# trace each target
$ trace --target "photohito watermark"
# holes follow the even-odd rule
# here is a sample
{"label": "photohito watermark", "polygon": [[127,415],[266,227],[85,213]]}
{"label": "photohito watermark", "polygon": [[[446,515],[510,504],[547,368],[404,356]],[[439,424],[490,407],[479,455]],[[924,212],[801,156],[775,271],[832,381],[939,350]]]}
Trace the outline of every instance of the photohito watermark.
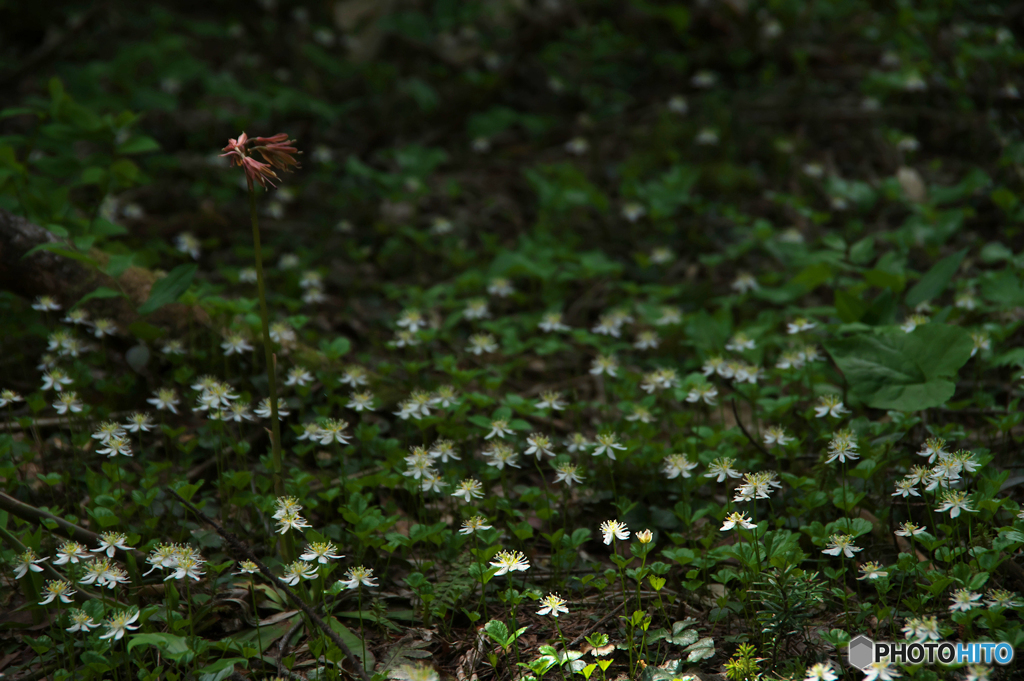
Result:
{"label": "photohito watermark", "polygon": [[873,663],[887,660],[893,664],[937,664],[950,665],[967,663],[972,664],[992,664],[1007,665],[1014,659],[1014,650],[1011,644],[1004,642],[940,642],[930,641],[876,642],[863,635],[859,635],[850,641],[847,654],[849,664],[863,670]]}

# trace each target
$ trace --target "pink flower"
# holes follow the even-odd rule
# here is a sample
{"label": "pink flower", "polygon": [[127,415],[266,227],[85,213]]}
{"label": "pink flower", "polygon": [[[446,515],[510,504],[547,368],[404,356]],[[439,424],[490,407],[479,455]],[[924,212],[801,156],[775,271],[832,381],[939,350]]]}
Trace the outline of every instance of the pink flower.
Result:
{"label": "pink flower", "polygon": [[[233,165],[241,166],[249,182],[259,182],[263,187],[274,186],[274,181],[279,179],[274,169],[289,171],[300,165],[294,156],[300,152],[292,144],[295,140],[289,140],[287,134],[280,133],[270,137],[258,137],[250,140],[244,131],[238,138],[230,138],[228,144],[223,148],[221,156],[229,157]],[[258,152],[265,162],[259,161],[252,156],[251,152]],[[248,149],[249,144],[253,144],[252,148]]]}

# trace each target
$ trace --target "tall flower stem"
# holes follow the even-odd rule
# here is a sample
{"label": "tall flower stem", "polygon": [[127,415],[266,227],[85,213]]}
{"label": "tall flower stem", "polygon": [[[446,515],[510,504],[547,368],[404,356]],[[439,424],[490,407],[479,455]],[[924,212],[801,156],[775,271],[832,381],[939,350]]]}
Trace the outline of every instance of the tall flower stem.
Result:
{"label": "tall flower stem", "polygon": [[255,254],[255,263],[265,359],[268,378],[272,433],[272,472],[275,494],[282,494],[281,479],[282,460],[280,427],[278,413],[278,402],[276,382],[276,359],[273,353],[269,329],[269,314],[267,305],[262,261],[261,242],[257,216],[255,188],[251,178],[247,178],[250,208],[250,212]]}

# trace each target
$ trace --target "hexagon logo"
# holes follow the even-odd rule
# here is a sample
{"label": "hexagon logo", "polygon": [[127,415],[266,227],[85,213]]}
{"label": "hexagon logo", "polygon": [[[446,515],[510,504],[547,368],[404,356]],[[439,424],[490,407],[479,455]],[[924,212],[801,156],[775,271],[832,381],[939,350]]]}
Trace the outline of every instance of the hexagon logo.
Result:
{"label": "hexagon logo", "polygon": [[850,641],[847,654],[848,662],[850,665],[863,670],[873,661],[874,641],[863,635],[859,635]]}

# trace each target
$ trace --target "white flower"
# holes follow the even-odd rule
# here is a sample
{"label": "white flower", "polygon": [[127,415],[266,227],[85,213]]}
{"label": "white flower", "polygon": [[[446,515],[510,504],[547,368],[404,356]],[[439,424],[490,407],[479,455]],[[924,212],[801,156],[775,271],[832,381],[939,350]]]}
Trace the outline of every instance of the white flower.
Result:
{"label": "white flower", "polygon": [[16,402],[24,401],[24,398],[18,393],[9,389],[0,390],[0,408],[7,407],[14,404]]}
{"label": "white flower", "polygon": [[311,527],[297,511],[292,511],[281,515],[278,519],[278,528],[277,533],[283,534],[292,529],[296,530]]}
{"label": "white flower", "polygon": [[344,445],[349,443],[349,436],[344,433],[345,429],[349,426],[348,422],[341,419],[329,419],[319,427],[320,444],[325,446],[335,442]]}
{"label": "white flower", "polygon": [[554,466],[557,472],[555,482],[563,482],[568,486],[581,483],[583,479],[578,473],[578,466],[567,462],[563,462]]}
{"label": "white flower", "polygon": [[713,146],[719,144],[719,134],[714,128],[706,127],[701,129],[695,139],[696,144],[704,146]]}
{"label": "white flower", "polygon": [[712,87],[717,83],[718,77],[716,73],[707,69],[703,69],[692,75],[690,82],[693,87],[704,89]]}
{"label": "white flower", "polygon": [[893,532],[896,535],[906,537],[913,537],[926,531],[927,527],[918,526],[912,522],[907,521],[901,524],[900,529]]}
{"label": "white flower", "polygon": [[730,351],[737,352],[741,352],[745,350],[756,348],[756,342],[743,333],[736,333],[726,345],[725,348]]}
{"label": "white flower", "polygon": [[737,512],[732,512],[726,519],[723,525],[720,529],[723,531],[731,530],[738,525],[745,529],[754,529],[758,526],[751,522],[743,513]]}
{"label": "white flower", "polygon": [[340,380],[341,384],[350,386],[356,388],[360,386],[364,386],[368,384],[368,377],[367,372],[363,367],[356,365],[347,367]]}
{"label": "white flower", "polygon": [[[271,418],[272,414],[271,406],[269,396],[261,399],[258,405],[254,410],[254,413],[261,418]],[[278,401],[278,416],[279,420],[283,420],[283,418],[290,415],[290,412],[283,403]],[[237,406],[244,407],[247,411],[248,407],[245,405],[236,405],[232,404],[232,410]],[[246,418],[244,416],[240,418]]]}
{"label": "white flower", "polygon": [[317,573],[315,568],[303,561],[299,560],[291,563],[285,567],[281,580],[289,586],[296,586],[303,579],[310,580],[317,577]]}
{"label": "white flower", "polygon": [[671,306],[666,306],[661,308],[660,317],[653,322],[657,326],[663,326],[677,324],[681,322],[682,318],[682,313],[679,308]]}
{"label": "white flower", "polygon": [[484,353],[490,353],[498,350],[498,346],[493,335],[486,333],[478,333],[470,336],[469,341],[469,346],[465,349],[471,353],[478,356]]}
{"label": "white flower", "polygon": [[400,315],[396,323],[397,326],[407,329],[409,332],[414,333],[422,328],[426,328],[426,321],[422,314],[417,310],[411,309],[406,309]]}
{"label": "white flower", "polygon": [[627,526],[616,519],[603,521],[599,529],[603,535],[603,540],[606,545],[610,545],[613,539],[626,540],[630,537],[630,533]]}
{"label": "white flower", "polygon": [[470,535],[482,530],[492,529],[491,525],[487,524],[487,520],[482,516],[478,515],[463,522],[463,526],[459,531],[459,535]]}
{"label": "white flower", "polygon": [[644,206],[637,202],[628,202],[623,205],[621,211],[622,216],[629,222],[634,223],[646,214],[646,210]]}
{"label": "white flower", "polygon": [[717,458],[708,466],[708,470],[704,476],[710,478],[717,477],[717,483],[723,482],[728,478],[741,478],[742,474],[731,466],[735,461],[731,458]]}
{"label": "white flower", "polygon": [[542,454],[546,454],[554,458],[555,454],[551,449],[552,444],[549,438],[543,434],[535,433],[527,437],[527,443],[530,447],[523,453],[526,455],[534,454],[538,460],[542,458]]}
{"label": "white flower", "polygon": [[844,407],[843,403],[839,397],[835,395],[825,395],[820,398],[819,405],[814,408],[815,416],[822,419],[826,415],[839,418],[850,411]]}
{"label": "white flower", "polygon": [[750,273],[740,272],[731,285],[731,288],[739,293],[744,293],[757,290],[760,288],[755,278]]}
{"label": "white flower", "polygon": [[178,251],[188,254],[195,260],[199,259],[201,252],[200,242],[194,235],[189,232],[184,232],[175,237],[175,246]]}
{"label": "white flower", "polygon": [[655,349],[660,345],[660,340],[655,332],[651,331],[645,331],[638,334],[637,338],[633,345],[634,348],[642,350],[645,349]]}
{"label": "white flower", "polygon": [[941,639],[941,634],[936,616],[931,617],[923,618],[912,617],[907,619],[902,631],[907,639],[912,639],[918,642],[924,642],[930,640],[937,641]]}
{"label": "white flower", "polygon": [[73,633],[82,631],[88,633],[90,630],[102,626],[95,622],[87,613],[79,609],[75,609],[71,613],[70,618],[73,625],[65,629],[66,631]]}
{"label": "white flower", "polygon": [[73,381],[63,370],[56,368],[43,373],[43,379],[42,390],[47,390],[62,391],[66,385],[71,385]]}
{"label": "white flower", "polygon": [[487,287],[487,293],[500,297],[507,297],[513,293],[514,293],[514,289],[509,280],[503,277],[499,277],[491,280]]}
{"label": "white flower", "polygon": [[540,329],[546,332],[563,331],[568,331],[570,327],[569,327],[562,322],[563,317],[562,313],[556,312],[550,312],[544,314],[538,326]]}
{"label": "white flower", "polygon": [[554,617],[558,617],[560,613],[569,613],[568,608],[566,606],[566,601],[556,594],[551,593],[546,597],[541,600],[542,606],[536,613],[542,616],[551,614]]}
{"label": "white flower", "polygon": [[298,440],[318,441],[320,438],[320,426],[315,423],[307,423],[302,426],[302,433],[297,436]]}
{"label": "white flower", "polygon": [[221,347],[225,352],[225,356],[229,356],[246,352],[252,351],[253,347],[241,333],[232,333],[221,343]]}
{"label": "white flower", "polygon": [[909,478],[905,478],[895,482],[895,492],[890,495],[893,496],[900,496],[904,498],[909,498],[909,496],[921,496],[916,489],[916,484],[914,480]]}
{"label": "white flower", "polygon": [[975,356],[977,352],[982,350],[986,351],[991,348],[991,343],[988,335],[980,332],[972,332],[971,336],[973,343],[971,354],[971,358]]}
{"label": "white flower", "polygon": [[860,571],[862,572],[862,576],[857,578],[859,580],[872,580],[887,576],[888,572],[882,569],[881,565],[874,561],[870,561],[860,566]]}
{"label": "white flower", "polygon": [[53,562],[54,565],[63,565],[69,563],[76,564],[81,560],[86,560],[93,557],[91,553],[81,544],[73,540],[69,540],[62,543],[58,549],[56,554],[56,558]]}
{"label": "white flower", "polygon": [[153,425],[151,418],[148,413],[140,412],[134,412],[128,416],[128,422],[125,426],[126,431],[134,433],[145,432],[149,432]]}
{"label": "white flower", "polygon": [[296,366],[289,369],[284,385],[289,386],[305,386],[314,380],[314,375],[304,368]]}
{"label": "white flower", "polygon": [[811,322],[805,318],[799,317],[792,322],[787,324],[787,330],[788,334],[792,335],[800,333],[804,331],[812,329],[816,327],[815,323]]}
{"label": "white flower", "polygon": [[831,662],[818,663],[807,669],[807,674],[804,681],[837,681],[838,677],[832,669]]}
{"label": "white flower", "polygon": [[526,571],[530,566],[526,557],[521,551],[512,551],[502,550],[495,556],[495,560],[490,562],[490,566],[499,568],[494,576],[501,576],[511,571]]}
{"label": "white flower", "polygon": [[117,548],[126,551],[130,551],[131,547],[127,545],[127,536],[119,532],[108,531],[100,534],[99,545],[95,552],[99,554],[105,553],[108,557],[113,558]]}
{"label": "white flower", "polygon": [[474,498],[483,498],[482,485],[477,479],[465,479],[459,483],[457,490],[450,495],[454,497],[462,497],[468,503]]}
{"label": "white flower", "polygon": [[58,414],[65,414],[69,411],[73,413],[78,413],[83,411],[83,405],[77,397],[77,393],[73,391],[67,391],[61,393],[58,397],[58,401],[52,405]]}
{"label": "white flower", "polygon": [[488,458],[488,465],[495,467],[499,470],[503,470],[506,465],[512,467],[521,468],[516,460],[518,455],[510,446],[502,442],[495,442],[491,448],[484,452],[484,456]]}
{"label": "white flower", "polygon": [[697,462],[690,462],[685,454],[670,454],[665,459],[663,463],[663,471],[668,479],[674,479],[681,476],[683,479],[692,477],[689,471],[699,466]]}
{"label": "white flower", "polygon": [[691,389],[686,397],[686,401],[690,403],[695,403],[701,401],[708,405],[712,406],[716,405],[716,400],[718,393],[717,388],[710,384],[702,384]]}
{"label": "white flower", "polygon": [[434,443],[429,451],[430,456],[436,459],[440,459],[442,463],[447,463],[449,459],[457,461],[462,459],[456,452],[454,443],[450,440],[441,438]]}
{"label": "white flower", "polygon": [[688,111],[688,103],[685,97],[678,95],[674,95],[667,101],[667,107],[670,112],[680,115],[685,115]]}
{"label": "white flower", "polygon": [[889,658],[884,658],[882,661],[872,662],[862,670],[865,674],[863,681],[891,681],[901,675],[889,664]]}
{"label": "white flower", "polygon": [[502,438],[506,435],[511,435],[513,432],[509,426],[508,420],[503,419],[491,420],[490,427],[491,429],[484,439],[489,440],[495,437]]}
{"label": "white flower", "polygon": [[108,639],[113,638],[114,641],[120,640],[124,635],[126,631],[139,629],[139,625],[131,624],[136,621],[139,613],[126,610],[117,613],[110,617],[105,623],[108,628],[107,633],[98,637],[101,639]]}
{"label": "white flower", "polygon": [[764,444],[767,446],[776,445],[784,447],[794,439],[788,436],[787,436],[784,429],[780,426],[772,426],[767,428],[763,436]]}
{"label": "white flower", "polygon": [[535,408],[540,409],[551,409],[556,411],[564,409],[566,405],[561,400],[560,393],[552,391],[546,391],[541,394],[541,400],[534,405]]}
{"label": "white flower", "polygon": [[167,410],[175,414],[179,413],[175,407],[179,404],[179,400],[173,389],[165,388],[161,388],[154,393],[154,397],[147,399],[147,402],[153,405],[159,410]]}
{"label": "white flower", "polygon": [[823,550],[823,553],[834,556],[838,556],[842,553],[847,557],[852,557],[863,548],[857,547],[853,544],[854,537],[850,535],[833,534],[830,538],[828,548]]}
{"label": "white flower", "polygon": [[466,307],[463,312],[463,317],[468,320],[483,319],[490,316],[486,300],[481,298],[468,301]]}
{"label": "white flower", "polygon": [[337,560],[344,557],[335,553],[336,548],[332,542],[327,541],[317,542],[308,544],[304,553],[300,555],[300,559],[309,562],[315,561],[321,564],[326,564],[331,560]]}
{"label": "white flower", "polygon": [[578,451],[582,452],[593,444],[581,433],[575,432],[565,439],[564,443],[569,453],[575,453]]}
{"label": "white flower", "polygon": [[49,580],[44,588],[45,597],[37,604],[42,605],[46,605],[52,602],[56,599],[59,599],[61,603],[68,604],[73,602],[72,596],[77,592],[72,588],[72,584],[65,580]]}
{"label": "white flower", "polygon": [[978,510],[970,508],[970,502],[967,498],[966,491],[948,490],[942,493],[942,503],[935,511],[940,512],[950,511],[950,518],[955,518],[959,515],[961,511],[970,512],[978,512]]}
{"label": "white flower", "polygon": [[982,598],[981,594],[965,589],[959,589],[951,595],[951,603],[948,609],[952,612],[962,611],[965,612],[981,605],[978,601]]}
{"label": "white flower", "polygon": [[612,357],[601,355],[593,360],[590,372],[594,376],[606,374],[612,377],[617,377],[616,372],[618,368],[618,361]]}
{"label": "white flower", "polygon": [[615,450],[624,450],[627,448],[617,442],[617,435],[612,432],[607,434],[599,434],[597,437],[597,446],[591,456],[599,456],[606,453],[611,460],[616,460],[615,454]]}
{"label": "white flower", "polygon": [[565,147],[567,152],[577,155],[581,155],[587,152],[589,148],[589,143],[584,137],[576,137],[566,142]]}

